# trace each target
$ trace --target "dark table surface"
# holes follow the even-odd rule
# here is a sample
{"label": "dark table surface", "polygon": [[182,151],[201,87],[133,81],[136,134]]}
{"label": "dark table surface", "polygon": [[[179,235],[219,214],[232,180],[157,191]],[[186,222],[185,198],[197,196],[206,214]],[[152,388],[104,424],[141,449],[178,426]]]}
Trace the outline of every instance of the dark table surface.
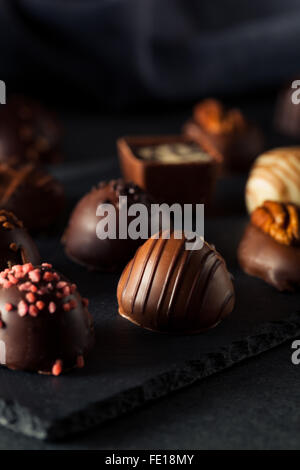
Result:
{"label": "dark table surface", "polygon": [[[214,449],[254,449],[295,449],[300,447],[300,415],[299,398],[300,374],[291,361],[292,348],[290,342],[204,380],[190,387],[101,426],[95,430],[58,443],[41,442],[15,433],[0,427],[0,449]],[[78,174],[78,185],[80,185],[80,174],[88,166],[94,166],[96,172],[100,168],[108,174],[118,172],[115,145],[115,139],[123,134],[162,133],[177,133],[191,109],[150,110],[142,113],[104,116],[78,111],[60,112],[66,128],[64,147],[66,158],[65,164],[52,170],[59,178],[63,171],[65,182],[69,173],[73,185],[74,175]],[[272,132],[272,98],[250,98],[242,102],[247,113],[258,120],[267,134],[267,147],[295,143]],[[228,213],[243,211],[243,178],[238,180],[241,187],[241,195],[234,207],[227,206]],[[75,203],[79,188],[68,187],[69,207]],[[83,195],[89,188],[81,187],[80,191]]]}

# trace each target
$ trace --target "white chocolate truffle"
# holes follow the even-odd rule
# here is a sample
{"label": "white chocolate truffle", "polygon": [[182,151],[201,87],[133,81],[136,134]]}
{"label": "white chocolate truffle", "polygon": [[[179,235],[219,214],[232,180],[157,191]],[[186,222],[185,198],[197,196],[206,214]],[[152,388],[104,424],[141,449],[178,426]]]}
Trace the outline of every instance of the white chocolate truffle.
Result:
{"label": "white chocolate truffle", "polygon": [[267,200],[272,200],[280,202],[291,202],[300,205],[300,147],[288,147],[284,148],[278,148],[265,152],[257,158],[252,167],[246,186],[246,193],[245,195],[247,208],[250,214],[257,207],[261,205]]}

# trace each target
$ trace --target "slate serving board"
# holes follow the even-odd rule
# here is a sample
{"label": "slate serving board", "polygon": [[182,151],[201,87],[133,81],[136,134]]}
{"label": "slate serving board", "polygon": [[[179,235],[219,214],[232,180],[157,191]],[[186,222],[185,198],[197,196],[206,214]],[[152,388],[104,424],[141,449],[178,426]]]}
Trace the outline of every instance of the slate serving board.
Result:
{"label": "slate serving board", "polygon": [[[57,268],[77,283],[82,294],[90,298],[90,309],[95,319],[97,344],[85,368],[59,377],[40,376],[30,373],[10,371],[4,368],[0,368],[0,424],[18,432],[41,439],[60,439],[76,432],[83,431],[187,385],[273,347],[300,334],[300,294],[287,294],[279,293],[261,281],[248,277],[241,272],[236,263],[236,248],[246,222],[245,216],[236,215],[224,217],[220,215],[206,219],[205,238],[215,245],[225,258],[234,277],[237,297],[235,312],[218,327],[203,334],[194,336],[170,336],[144,331],[117,315],[116,288],[120,274],[104,274],[87,271],[66,259],[60,244],[60,234],[64,221],[51,236],[39,238],[38,243],[44,259],[53,263]],[[73,165],[62,167],[57,171],[64,182],[71,205],[96,181],[116,174],[116,162],[106,164],[93,164],[85,172]],[[237,198],[233,187],[240,195],[241,181],[225,181],[227,206],[233,208],[235,204],[240,205],[241,197]]]}

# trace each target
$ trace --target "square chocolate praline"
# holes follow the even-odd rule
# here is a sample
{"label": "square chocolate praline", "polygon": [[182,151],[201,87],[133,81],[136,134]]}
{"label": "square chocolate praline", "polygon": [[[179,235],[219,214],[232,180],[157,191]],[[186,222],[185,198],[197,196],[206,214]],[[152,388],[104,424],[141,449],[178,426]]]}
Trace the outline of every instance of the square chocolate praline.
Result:
{"label": "square chocolate praline", "polygon": [[[214,149],[210,147],[209,143],[201,145],[191,139],[184,136],[147,136],[143,137],[133,136],[129,136],[118,139],[117,144],[120,164],[123,177],[127,182],[133,182],[142,188],[154,197],[157,202],[176,203],[190,203],[194,204],[199,203],[210,204],[215,187],[217,177],[223,160],[221,155]],[[138,154],[138,150],[143,147],[156,147],[162,145],[173,145],[178,143],[200,147],[199,150],[211,157],[207,160],[189,161],[184,161],[184,157],[178,162],[173,163],[154,160],[143,159]]]}

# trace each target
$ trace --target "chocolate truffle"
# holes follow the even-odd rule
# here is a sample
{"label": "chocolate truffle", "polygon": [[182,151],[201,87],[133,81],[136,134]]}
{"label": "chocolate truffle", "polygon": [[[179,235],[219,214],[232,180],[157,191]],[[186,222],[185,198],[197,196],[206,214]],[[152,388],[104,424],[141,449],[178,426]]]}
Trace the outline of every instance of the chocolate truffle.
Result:
{"label": "chocolate truffle", "polygon": [[187,250],[185,245],[186,239],[182,233],[180,239],[176,239],[172,231],[168,239],[163,239],[165,235],[147,240],[137,251],[134,257],[125,268],[118,284],[117,295],[120,315],[140,326],[154,331],[180,333],[187,334],[200,332],[215,326],[223,319],[230,314],[233,309],[235,301],[234,288],[224,260],[214,247],[205,242],[200,250]]}
{"label": "chocolate truffle", "polygon": [[217,178],[219,174],[223,159],[216,150],[209,144],[200,145],[192,140],[183,136],[162,136],[134,137],[120,138],[117,143],[121,169],[125,181],[132,181],[153,196],[157,202],[163,203],[195,204],[200,203],[210,204],[214,191]]}
{"label": "chocolate truffle", "polygon": [[276,288],[281,291],[292,291],[300,287],[300,211],[298,206],[290,203],[282,203],[274,201],[265,201],[262,206],[255,209],[251,216],[251,221],[246,229],[238,249],[238,259],[241,266],[244,271],[251,275],[262,279]]}
{"label": "chocolate truffle", "polygon": [[88,302],[78,294],[76,285],[71,283],[60,274],[54,270],[50,264],[44,263],[38,267],[29,263],[22,265],[16,265],[0,273],[0,310],[1,314],[0,329],[0,363],[12,369],[25,370],[56,375],[74,367],[82,367],[86,356],[94,343],[93,323],[87,307]]}
{"label": "chocolate truffle", "polygon": [[46,230],[57,218],[64,206],[65,200],[63,186],[44,170],[29,163],[19,167],[13,167],[3,163],[0,166],[0,207],[13,212],[24,222],[25,227],[31,231]]}
{"label": "chocolate truffle", "polygon": [[214,147],[224,158],[224,165],[227,170],[235,172],[247,171],[256,156],[261,153],[264,147],[264,141],[262,133],[256,126],[248,121],[238,109],[225,109],[221,102],[213,99],[206,99],[196,105],[193,114],[193,118],[186,123],[183,130],[184,134],[198,142],[201,145],[207,142]]}
{"label": "chocolate truffle", "polygon": [[249,214],[257,207],[261,205],[266,200],[272,200],[280,202],[292,202],[300,206],[300,147],[287,147],[274,149],[264,153],[257,158],[251,170],[246,186],[246,203]]}
{"label": "chocolate truffle", "polygon": [[[281,90],[278,96],[275,108],[274,125],[276,130],[281,134],[293,137],[298,138],[300,137],[300,107],[298,102],[299,98],[299,90],[297,91],[298,86],[299,88],[299,80],[292,80]],[[296,92],[296,102],[293,101],[293,96]],[[297,87],[292,87],[294,81],[296,86]]]}
{"label": "chocolate truffle", "polygon": [[0,107],[0,162],[6,162],[13,165],[28,161],[32,162],[55,163],[61,159],[60,149],[62,133],[61,127],[54,113],[49,111],[37,102],[22,96],[13,96],[8,98],[8,102]]}
{"label": "chocolate truffle", "polygon": [[40,256],[37,248],[31,237],[23,226],[23,223],[11,212],[4,210],[0,210],[0,271],[1,271],[7,268],[11,268],[13,265],[31,262],[32,264],[40,264]]}
{"label": "chocolate truffle", "polygon": [[[125,265],[134,253],[137,247],[144,241],[140,239],[134,240],[128,237],[123,239],[119,238],[119,217],[120,211],[124,209],[124,215],[127,214],[126,207],[120,207],[119,202],[119,196],[127,196],[127,207],[129,208],[132,204],[139,203],[146,205],[150,216],[151,210],[150,204],[154,201],[148,195],[137,186],[131,183],[125,183],[121,180],[113,180],[108,182],[101,182],[79,201],[72,213],[66,230],[62,238],[66,254],[74,261],[90,269],[97,269],[107,271],[113,271]],[[104,204],[112,204],[115,209],[115,229],[115,238],[105,238],[96,233],[99,222],[104,219],[106,215],[97,215],[97,208]],[[128,216],[127,220],[129,224],[133,217]],[[114,215],[109,214],[109,219]],[[103,232],[106,227],[102,227]]]}

